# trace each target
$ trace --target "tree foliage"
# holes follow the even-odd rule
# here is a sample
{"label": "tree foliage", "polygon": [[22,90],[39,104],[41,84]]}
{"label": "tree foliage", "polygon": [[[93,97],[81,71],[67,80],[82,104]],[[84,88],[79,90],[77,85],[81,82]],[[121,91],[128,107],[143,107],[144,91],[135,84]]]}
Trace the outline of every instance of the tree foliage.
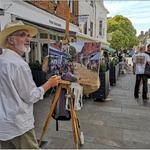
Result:
{"label": "tree foliage", "polygon": [[139,43],[144,44],[146,43],[146,40],[148,36],[148,32],[143,33],[145,34],[140,34],[138,37]]}
{"label": "tree foliage", "polygon": [[130,49],[139,42],[138,41],[138,40],[136,36],[136,31],[131,22],[129,19],[120,15],[118,15],[112,18],[108,19],[108,33],[112,36],[112,40],[108,42],[110,42],[110,47],[111,47],[117,50],[126,50]]}

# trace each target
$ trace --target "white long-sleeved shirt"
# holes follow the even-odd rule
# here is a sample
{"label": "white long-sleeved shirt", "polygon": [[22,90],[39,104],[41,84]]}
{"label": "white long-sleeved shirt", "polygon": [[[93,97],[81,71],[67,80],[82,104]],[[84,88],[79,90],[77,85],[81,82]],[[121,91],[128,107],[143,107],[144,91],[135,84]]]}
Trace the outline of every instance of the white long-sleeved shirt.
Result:
{"label": "white long-sleeved shirt", "polygon": [[15,137],[23,134],[34,127],[33,105],[36,102],[43,98],[44,93],[44,89],[41,87],[36,87],[32,77],[31,71],[28,65],[23,59],[22,57],[15,52],[11,50],[7,49],[6,48],[1,56],[0,54],[0,140],[4,140],[3,141],[11,139]]}

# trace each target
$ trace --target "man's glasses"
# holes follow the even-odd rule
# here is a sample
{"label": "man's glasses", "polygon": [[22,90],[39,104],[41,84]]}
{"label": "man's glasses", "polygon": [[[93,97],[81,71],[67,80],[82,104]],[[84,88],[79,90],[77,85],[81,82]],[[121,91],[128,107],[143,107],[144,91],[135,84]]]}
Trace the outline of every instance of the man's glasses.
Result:
{"label": "man's glasses", "polygon": [[31,38],[30,34],[23,31],[19,31],[21,32],[16,32],[10,35],[11,36],[19,36],[25,38],[25,37],[30,38]]}

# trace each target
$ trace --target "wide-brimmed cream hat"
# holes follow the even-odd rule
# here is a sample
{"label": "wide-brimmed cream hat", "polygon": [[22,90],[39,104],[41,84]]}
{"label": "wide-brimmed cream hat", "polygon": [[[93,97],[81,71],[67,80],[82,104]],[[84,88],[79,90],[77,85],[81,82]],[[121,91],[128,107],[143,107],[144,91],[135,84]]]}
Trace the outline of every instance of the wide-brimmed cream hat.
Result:
{"label": "wide-brimmed cream hat", "polygon": [[28,30],[31,37],[35,36],[38,32],[38,30],[34,27],[27,25],[26,25],[21,21],[13,21],[15,22],[8,23],[0,33],[0,48],[6,48],[6,39],[8,36],[9,35],[16,31],[21,30]]}

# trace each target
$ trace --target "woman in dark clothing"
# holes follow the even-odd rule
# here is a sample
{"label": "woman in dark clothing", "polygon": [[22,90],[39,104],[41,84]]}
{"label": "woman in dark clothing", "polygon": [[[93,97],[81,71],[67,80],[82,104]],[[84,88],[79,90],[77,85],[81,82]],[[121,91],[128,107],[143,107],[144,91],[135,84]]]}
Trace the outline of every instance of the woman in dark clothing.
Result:
{"label": "woman in dark clothing", "polygon": [[110,65],[109,54],[108,53],[104,51],[104,55],[103,53],[105,61],[107,69],[106,67],[106,70],[108,70],[110,69]]}

